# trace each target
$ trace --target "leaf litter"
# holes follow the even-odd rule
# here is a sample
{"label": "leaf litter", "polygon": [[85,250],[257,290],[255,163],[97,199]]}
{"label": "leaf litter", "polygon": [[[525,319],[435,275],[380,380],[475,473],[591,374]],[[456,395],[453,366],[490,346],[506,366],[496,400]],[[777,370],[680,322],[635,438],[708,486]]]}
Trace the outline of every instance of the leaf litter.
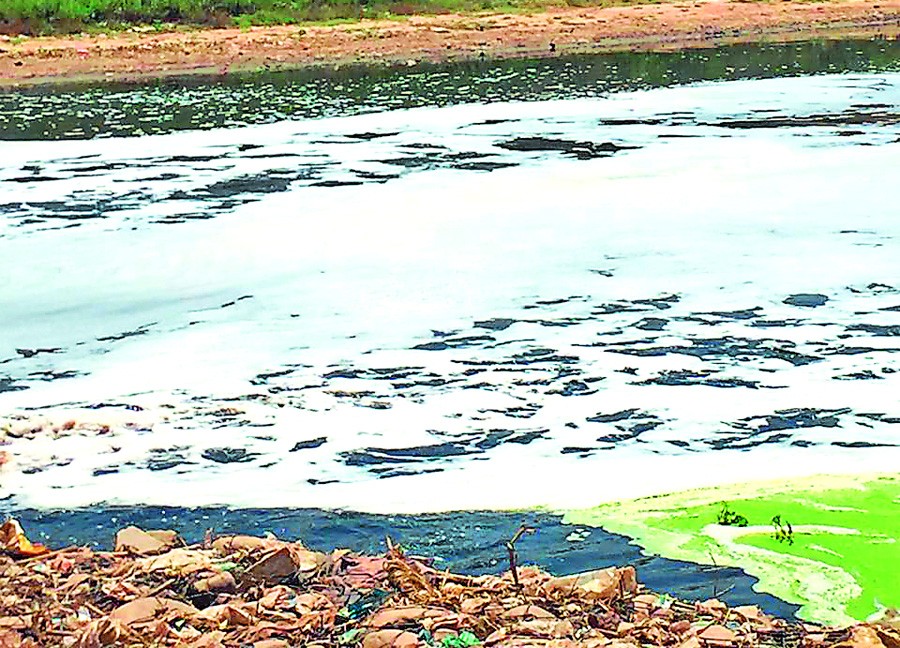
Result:
{"label": "leaf litter", "polygon": [[553,576],[534,566],[517,567],[511,550],[511,569],[500,575],[468,576],[434,569],[427,559],[410,556],[388,540],[388,552],[379,556],[359,555],[343,548],[327,553],[310,550],[297,541],[241,535],[214,537],[210,531],[202,543],[187,546],[175,532],[128,527],[117,532],[114,552],[72,546],[55,550],[30,542],[18,522],[10,518],[0,528],[0,648],[60,646],[70,648],[177,646],[188,648],[248,647],[369,648],[454,648],[466,646],[541,648],[900,648],[900,618],[894,610],[883,613],[881,621],[844,628],[828,628],[770,617],[754,606],[730,607],[715,599],[691,603],[649,591],[638,583],[635,567],[608,568],[567,576]]}

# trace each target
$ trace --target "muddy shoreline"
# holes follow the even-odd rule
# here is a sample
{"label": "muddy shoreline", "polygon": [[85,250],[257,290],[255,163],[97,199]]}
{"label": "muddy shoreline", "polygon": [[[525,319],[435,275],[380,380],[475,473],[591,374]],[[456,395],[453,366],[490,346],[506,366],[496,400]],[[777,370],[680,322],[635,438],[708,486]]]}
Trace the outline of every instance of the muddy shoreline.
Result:
{"label": "muddy shoreline", "polygon": [[814,3],[789,2],[763,4],[714,0],[694,3],[672,2],[624,7],[552,9],[536,14],[415,16],[399,20],[367,20],[351,24],[161,32],[132,31],[110,35],[77,35],[72,37],[0,38],[0,89],[77,81],[137,81],[185,75],[224,75],[235,72],[338,66],[355,63],[396,64],[572,55],[626,51],[661,51],[755,42],[789,42],[822,39],[872,38],[893,39],[900,37],[900,0],[888,0],[877,4],[856,0]]}

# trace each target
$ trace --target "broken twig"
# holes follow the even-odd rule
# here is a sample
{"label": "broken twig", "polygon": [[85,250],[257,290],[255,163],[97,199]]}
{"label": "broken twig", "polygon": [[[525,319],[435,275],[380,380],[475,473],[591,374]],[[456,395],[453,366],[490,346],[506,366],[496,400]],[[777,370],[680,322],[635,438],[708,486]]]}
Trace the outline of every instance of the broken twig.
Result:
{"label": "broken twig", "polygon": [[514,583],[517,588],[521,587],[518,577],[517,564],[517,555],[515,547],[516,542],[526,533],[534,533],[537,529],[525,525],[521,525],[514,535],[511,540],[506,543],[509,558],[510,568]]}

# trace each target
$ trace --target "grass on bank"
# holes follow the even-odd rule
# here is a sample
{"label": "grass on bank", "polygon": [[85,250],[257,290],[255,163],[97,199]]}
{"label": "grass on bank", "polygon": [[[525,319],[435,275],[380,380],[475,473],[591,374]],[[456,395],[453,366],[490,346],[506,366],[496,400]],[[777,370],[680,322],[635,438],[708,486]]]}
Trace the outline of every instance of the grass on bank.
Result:
{"label": "grass on bank", "polygon": [[514,11],[555,6],[597,6],[646,3],[659,0],[0,0],[0,33],[15,35],[31,35],[117,29],[135,25],[147,25],[160,30],[180,25],[218,27],[287,24],[419,14],[489,11]]}

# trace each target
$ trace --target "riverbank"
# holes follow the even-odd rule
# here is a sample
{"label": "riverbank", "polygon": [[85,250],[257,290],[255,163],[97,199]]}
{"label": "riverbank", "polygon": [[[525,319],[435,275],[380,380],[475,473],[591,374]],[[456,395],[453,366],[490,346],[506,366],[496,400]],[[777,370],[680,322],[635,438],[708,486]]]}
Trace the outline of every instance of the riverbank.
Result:
{"label": "riverbank", "polygon": [[575,648],[662,646],[722,648],[799,645],[809,648],[890,648],[900,641],[896,619],[888,614],[877,624],[835,630],[773,618],[752,605],[730,608],[715,598],[692,603],[653,593],[639,584],[634,566],[598,570],[556,578],[537,568],[517,565],[515,544],[534,530],[523,526],[508,540],[508,570],[501,575],[469,576],[433,568],[427,558],[414,558],[390,542],[384,555],[362,555],[339,549],[326,553],[309,549],[300,542],[240,535],[216,536],[211,528],[202,542],[187,546],[175,532],[125,527],[116,533],[114,553],[75,546],[54,550],[30,542],[18,522],[9,520],[0,527],[0,585],[11,594],[0,600],[0,644],[23,646],[69,646],[142,645],[212,647],[232,645],[278,648],[292,645],[385,647],[468,646]]}
{"label": "riverbank", "polygon": [[797,2],[759,3],[714,0],[699,2],[669,2],[622,7],[554,8],[535,14],[451,14],[337,24],[157,32],[135,31],[106,34],[27,38],[0,36],[0,88],[81,80],[134,81],[188,74],[225,74],[238,71],[363,63],[412,64],[421,61],[477,60],[483,58],[539,57],[632,50],[665,50],[708,47],[747,42],[785,42],[815,39],[900,37],[900,0],[888,0],[875,4],[861,0],[813,3]]}

